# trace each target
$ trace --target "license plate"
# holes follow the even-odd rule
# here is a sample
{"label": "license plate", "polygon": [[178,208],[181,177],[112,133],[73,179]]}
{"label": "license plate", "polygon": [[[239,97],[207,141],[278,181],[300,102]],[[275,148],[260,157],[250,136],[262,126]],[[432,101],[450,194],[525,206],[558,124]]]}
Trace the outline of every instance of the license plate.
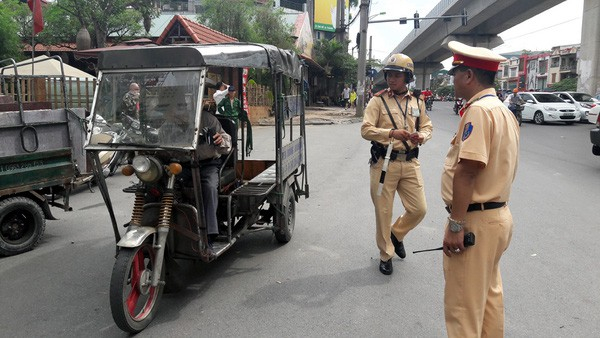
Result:
{"label": "license plate", "polygon": [[564,116],[574,116],[574,113],[563,113]]}

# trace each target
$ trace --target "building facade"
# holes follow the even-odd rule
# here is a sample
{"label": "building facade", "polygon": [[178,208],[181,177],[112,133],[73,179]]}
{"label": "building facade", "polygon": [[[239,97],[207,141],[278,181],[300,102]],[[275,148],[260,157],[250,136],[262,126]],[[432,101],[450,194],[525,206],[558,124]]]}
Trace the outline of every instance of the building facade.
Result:
{"label": "building facade", "polygon": [[536,91],[552,91],[552,85],[564,79],[577,77],[577,64],[579,56],[579,51],[580,45],[555,46],[548,52],[518,53],[511,53],[501,54],[508,59],[500,64],[497,78],[501,90],[512,90],[517,87],[519,90]]}

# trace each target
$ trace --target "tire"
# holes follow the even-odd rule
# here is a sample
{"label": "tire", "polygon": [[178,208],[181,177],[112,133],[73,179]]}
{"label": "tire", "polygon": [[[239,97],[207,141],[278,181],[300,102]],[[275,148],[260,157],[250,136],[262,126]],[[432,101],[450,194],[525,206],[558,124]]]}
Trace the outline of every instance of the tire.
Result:
{"label": "tire", "polygon": [[533,119],[535,123],[536,124],[540,125],[545,123],[543,113],[539,111],[538,111],[536,112],[535,113]]}
{"label": "tire", "polygon": [[[141,246],[134,248],[121,248],[119,252],[113,269],[110,286],[110,305],[113,318],[118,327],[122,330],[131,333],[138,333],[148,326],[156,314],[163,291],[164,265],[161,274],[161,282],[156,288],[150,285],[151,276],[156,257],[151,241],[147,240]],[[147,279],[145,285],[139,283]],[[133,269],[137,265],[138,269]]]}
{"label": "tire", "polygon": [[522,124],[522,112],[518,112],[516,118],[517,116],[518,125],[521,126]]}
{"label": "tire", "polygon": [[123,161],[123,160],[127,153],[124,151],[116,151],[114,155],[108,164],[108,176],[113,176],[116,172],[119,166]]}
{"label": "tire", "polygon": [[283,205],[279,205],[276,212],[273,232],[277,241],[284,244],[289,242],[292,237],[295,225],[295,220],[296,202],[294,193],[292,187],[288,185],[284,192]]}
{"label": "tire", "polygon": [[40,242],[45,230],[45,218],[41,207],[34,201],[26,197],[11,197],[0,202],[0,255],[8,256],[22,253],[33,249]]}

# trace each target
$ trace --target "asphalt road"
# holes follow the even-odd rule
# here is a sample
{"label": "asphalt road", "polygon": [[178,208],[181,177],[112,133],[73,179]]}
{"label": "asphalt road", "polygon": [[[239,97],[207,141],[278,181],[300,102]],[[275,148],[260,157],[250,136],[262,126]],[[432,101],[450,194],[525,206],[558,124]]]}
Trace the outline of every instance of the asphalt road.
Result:
{"label": "asphalt road", "polygon": [[[424,221],[404,239],[409,253],[405,260],[394,259],[394,274],[386,277],[378,272],[378,253],[374,237],[374,214],[368,191],[368,143],[359,136],[360,123],[308,126],[308,137],[310,198],[297,203],[295,238],[286,245],[278,245],[269,232],[255,233],[244,237],[227,253],[211,264],[195,263],[188,266],[188,287],[180,293],[164,295],[157,318],[139,337],[444,337],[442,255],[441,251],[412,255],[411,251],[441,246],[445,213],[440,197],[440,175],[445,154],[459,119],[451,110],[451,103],[436,102],[430,115],[434,124],[434,136],[420,151],[429,209]],[[592,156],[589,136],[590,124],[536,126],[525,122],[522,127],[520,164],[510,203],[515,221],[512,243],[501,262],[504,283],[507,337],[593,337],[600,333],[599,250],[598,189],[600,185],[600,157]],[[53,211],[60,221],[48,221],[45,237],[35,250],[17,256],[0,258],[0,337],[113,337],[128,336],[116,327],[110,313],[108,291],[115,250],[112,230],[100,193],[82,190],[71,196],[72,212]],[[130,197],[119,190],[130,184],[129,179],[119,174],[108,180],[120,224],[127,220],[131,206]],[[273,150],[269,127],[254,127],[254,157]],[[401,214],[401,204],[397,200],[395,215]]]}

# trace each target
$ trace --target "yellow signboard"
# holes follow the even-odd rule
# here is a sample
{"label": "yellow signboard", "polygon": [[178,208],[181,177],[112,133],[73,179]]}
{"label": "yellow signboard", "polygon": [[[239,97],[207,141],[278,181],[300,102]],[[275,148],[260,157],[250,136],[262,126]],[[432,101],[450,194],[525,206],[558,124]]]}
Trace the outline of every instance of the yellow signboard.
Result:
{"label": "yellow signboard", "polygon": [[[337,6],[338,0],[314,0],[314,29],[316,30],[334,32],[337,25]],[[345,0],[345,8],[349,8],[349,0]]]}

